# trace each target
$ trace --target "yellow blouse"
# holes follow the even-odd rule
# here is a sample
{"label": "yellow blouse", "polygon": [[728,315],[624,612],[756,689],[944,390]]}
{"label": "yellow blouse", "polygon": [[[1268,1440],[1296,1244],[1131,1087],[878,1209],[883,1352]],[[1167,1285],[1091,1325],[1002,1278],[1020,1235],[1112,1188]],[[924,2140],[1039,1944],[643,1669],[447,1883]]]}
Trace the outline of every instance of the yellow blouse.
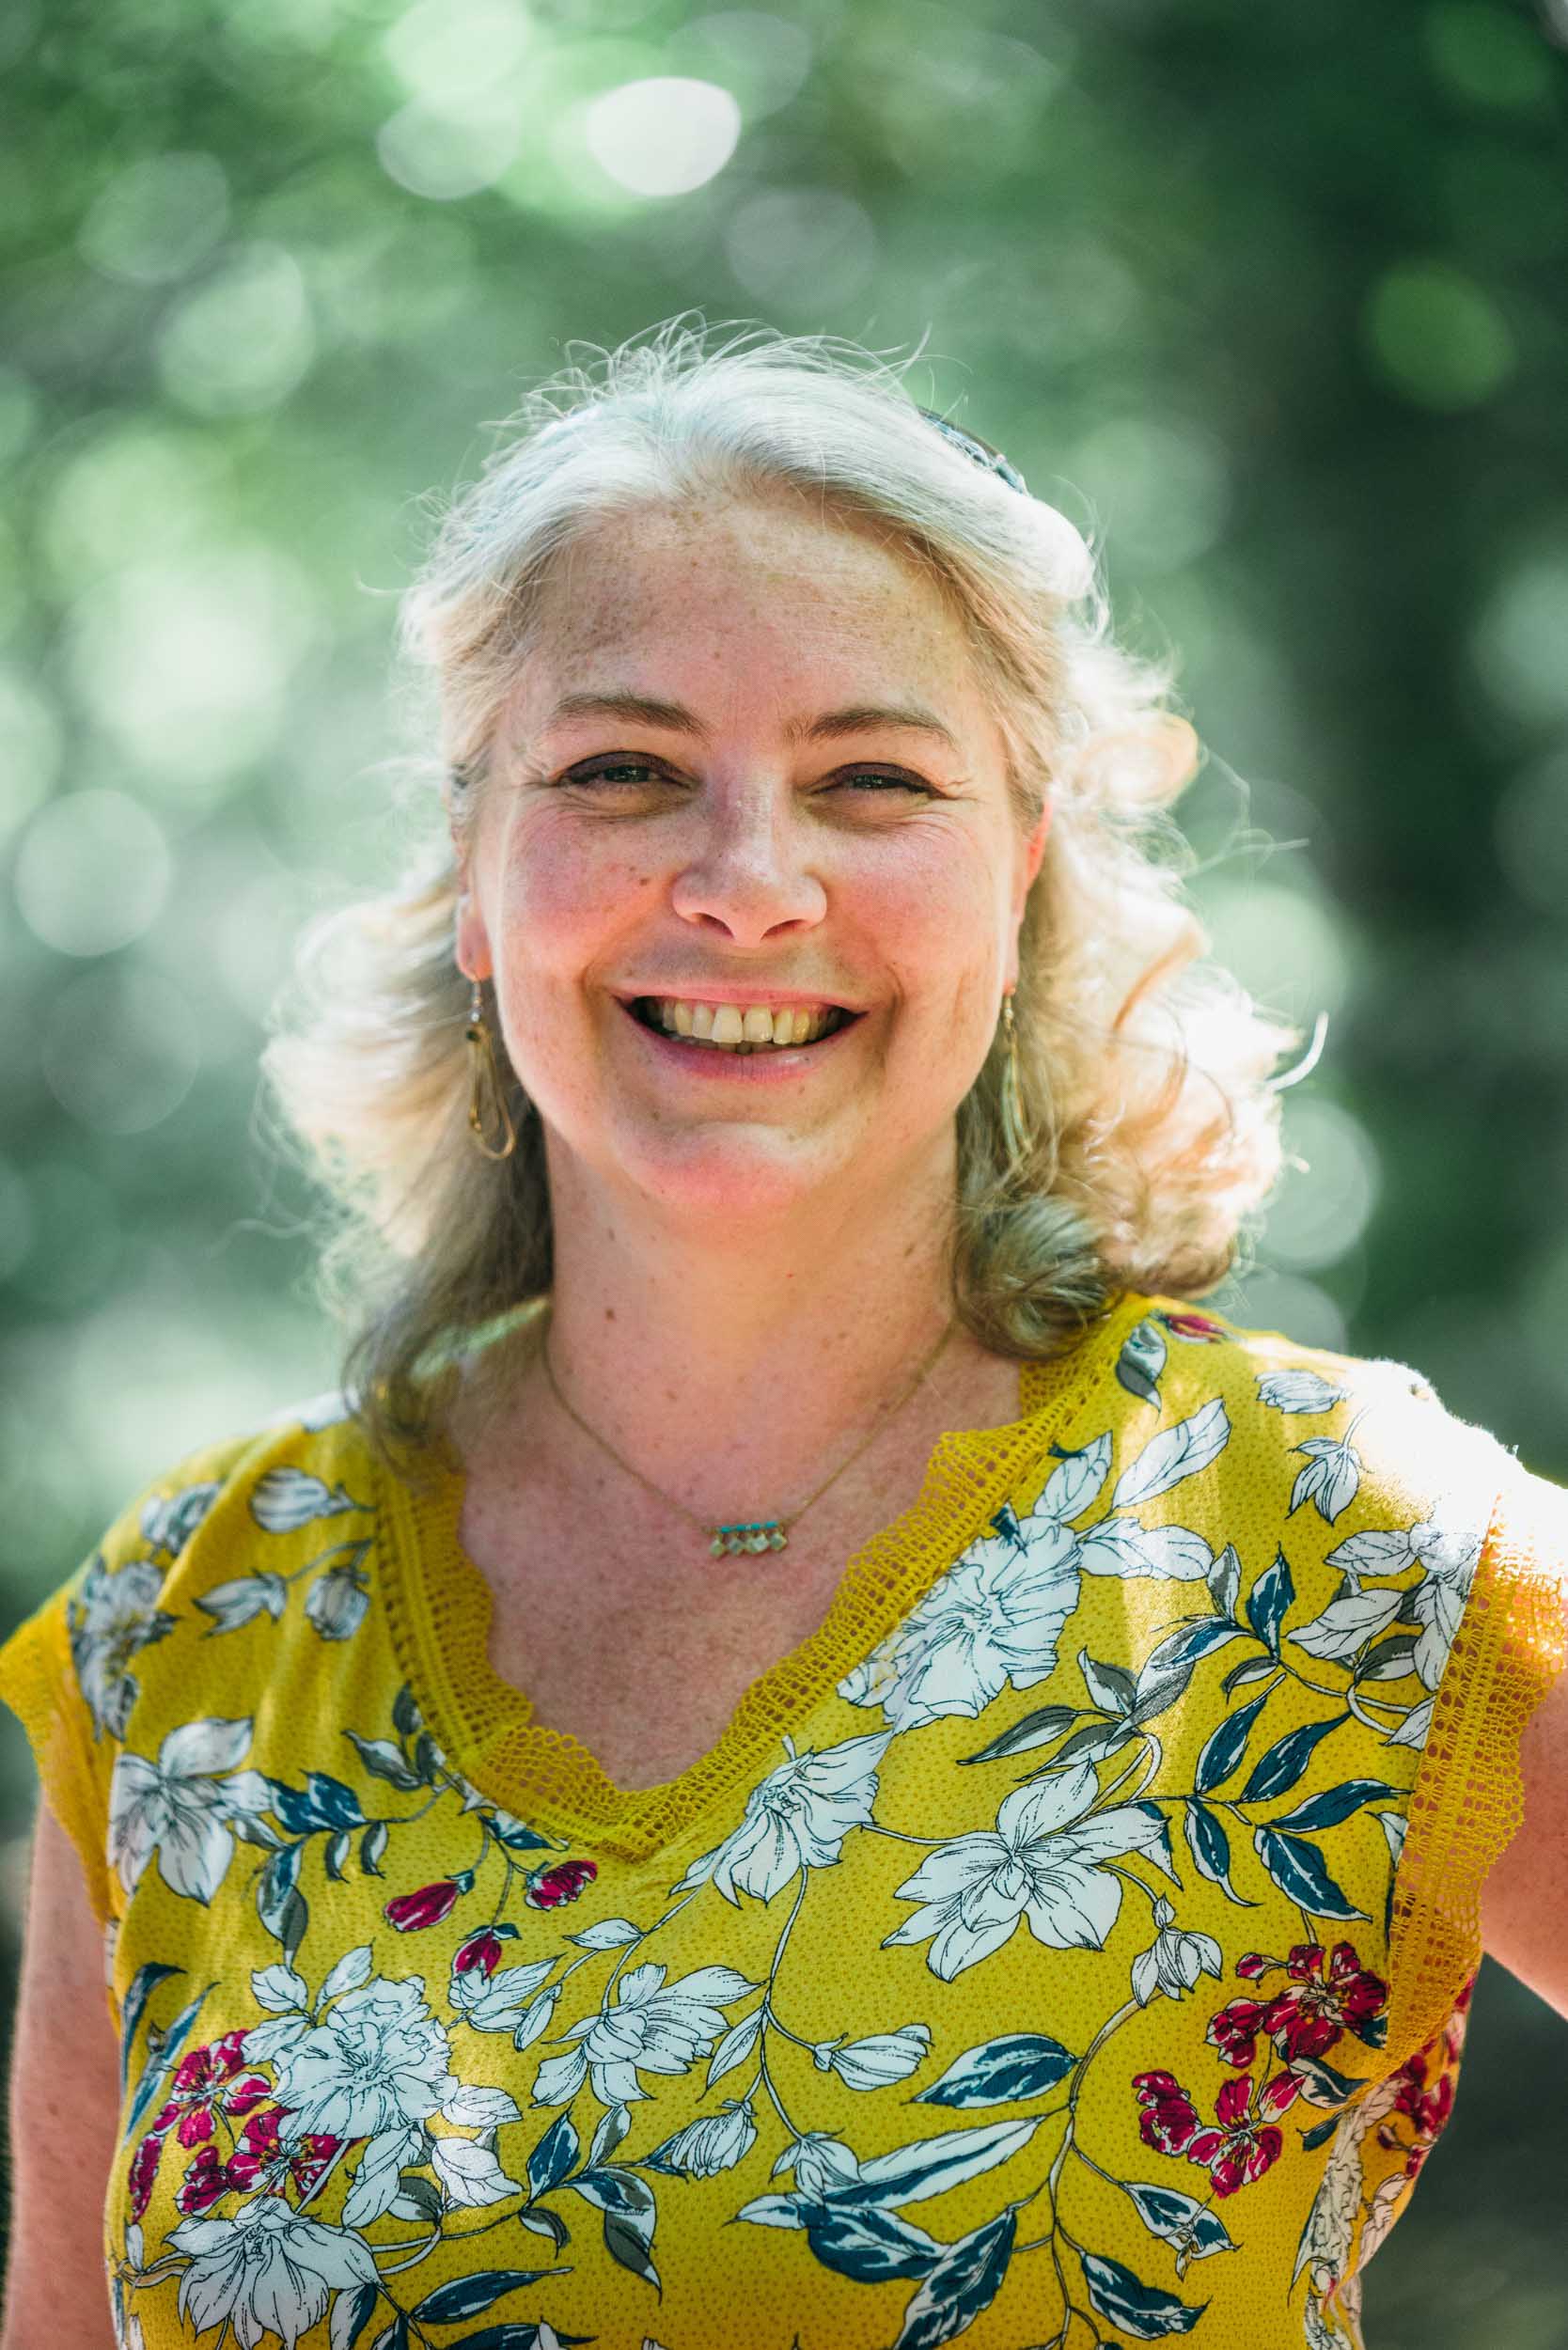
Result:
{"label": "yellow blouse", "polygon": [[[428,1480],[390,1476],[334,1396],[186,1458],[129,1506],[85,1565],[0,1650],[0,1692],[27,1727],[47,1798],[75,1841],[105,1937],[109,2009],[122,2048],[123,2125],[103,2214],[109,2293],[121,2350],[297,2342],[310,2350],[921,2350],[965,2335],[976,2350],[1077,2350],[1185,2334],[1202,2350],[1359,2344],[1359,2272],[1400,2212],[1450,2107],[1479,1955],[1479,1887],[1520,1821],[1519,1732],[1564,1662],[1565,1497],[1401,1366],[1308,1348],[1164,1297],[1126,1292],[1069,1355],[1022,1371],[1017,1420],[940,1439],[917,1502],[854,1558],[820,1629],[754,1683],[714,1750],[671,1783],[629,1794],[490,1669],[488,1588],[458,1543],[462,1477],[433,1453]],[[767,1593],[789,1554],[723,1562]]]}

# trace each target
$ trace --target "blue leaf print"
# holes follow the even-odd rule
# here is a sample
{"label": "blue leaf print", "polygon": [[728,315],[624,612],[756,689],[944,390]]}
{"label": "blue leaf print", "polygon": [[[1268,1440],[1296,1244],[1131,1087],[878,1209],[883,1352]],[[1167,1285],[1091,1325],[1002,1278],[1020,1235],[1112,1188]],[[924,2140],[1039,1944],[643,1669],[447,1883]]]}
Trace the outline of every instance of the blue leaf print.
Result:
{"label": "blue leaf print", "polygon": [[1231,1901],[1238,1906],[1259,1906],[1236,1893],[1230,1877],[1231,1847],[1225,1830],[1214,1812],[1196,1797],[1185,1798],[1184,1826],[1188,1848],[1200,1873],[1222,1887]]}
{"label": "blue leaf print", "polygon": [[120,2082],[122,2096],[128,2087],[130,2060],[137,2027],[148,1998],[159,1982],[183,1972],[183,1968],[149,1961],[141,1966],[129,1988],[123,2004],[120,2058]]}
{"label": "blue leaf print", "polygon": [[568,2113],[562,2113],[546,2131],[527,2158],[527,2178],[530,2197],[540,2197],[556,2186],[570,2172],[579,2152],[579,2138]]}
{"label": "blue leaf print", "polygon": [[933,2350],[965,2329],[993,2301],[1005,2277],[1013,2244],[1016,2226],[1016,2206],[1011,2207],[949,2248],[911,2302],[894,2350]]}
{"label": "blue leaf print", "polygon": [[1361,1806],[1380,1798],[1400,1798],[1400,1791],[1385,1782],[1372,1779],[1352,1779],[1310,1796],[1289,1814],[1270,1824],[1277,1829],[1286,1831],[1315,1830],[1341,1824]]}
{"label": "blue leaf print", "polygon": [[1081,2256],[1090,2301],[1095,2310],[1138,2340],[1152,2340],[1168,2334],[1190,2331],[1209,2305],[1187,2306],[1172,2295],[1143,2283],[1131,2269],[1116,2260],[1086,2251]]}
{"label": "blue leaf print", "polygon": [[1352,1718],[1348,1713],[1303,1725],[1286,1735],[1261,1756],[1244,1786],[1239,1799],[1243,1802],[1260,1801],[1286,1793],[1298,1782],[1317,1744],[1327,1734]]}
{"label": "blue leaf print", "polygon": [[504,2295],[539,2282],[542,2278],[559,2271],[509,2270],[481,2270],[468,2277],[456,2279],[434,2289],[409,2311],[413,2320],[447,2325],[480,2312]]}
{"label": "blue leaf print", "polygon": [[990,2106],[1041,2095],[1058,2084],[1073,2068],[1078,2060],[1055,2040],[1044,2034],[1020,2033],[1000,2036],[966,2050],[952,2062],[940,2078],[912,2100],[960,2108]]}
{"label": "blue leaf print", "polygon": [[1280,1628],[1286,1611],[1296,1596],[1288,1562],[1282,1551],[1278,1551],[1274,1562],[1258,1579],[1247,1598],[1247,1614],[1252,1628],[1275,1655],[1278,1653]]}
{"label": "blue leaf print", "polygon": [[875,2208],[847,2211],[835,2201],[830,2203],[807,2201],[802,2206],[809,2247],[822,2264],[858,2282],[873,2283],[895,2278],[924,2279],[935,2265],[944,2248],[926,2233],[892,2213]]}
{"label": "blue leaf print", "polygon": [[1210,1735],[1198,1758],[1194,1783],[1198,1794],[1208,1794],[1222,1784],[1239,1765],[1252,1724],[1273,1692],[1271,1687],[1224,1718]]}
{"label": "blue leaf print", "polygon": [[1254,1847],[1275,1884],[1310,1916],[1347,1919],[1367,1919],[1368,1915],[1349,1903],[1341,1888],[1328,1875],[1323,1854],[1315,1845],[1265,1825],[1260,1827],[1254,1833]]}

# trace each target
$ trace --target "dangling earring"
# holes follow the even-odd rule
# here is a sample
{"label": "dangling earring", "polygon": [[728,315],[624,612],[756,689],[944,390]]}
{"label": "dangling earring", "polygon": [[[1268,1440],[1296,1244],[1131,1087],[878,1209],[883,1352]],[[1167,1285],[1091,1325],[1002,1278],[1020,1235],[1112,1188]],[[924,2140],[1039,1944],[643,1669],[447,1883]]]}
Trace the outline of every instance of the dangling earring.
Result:
{"label": "dangling earring", "polygon": [[1000,1094],[1000,1116],[1004,1140],[1011,1167],[1015,1169],[1029,1157],[1035,1147],[1034,1138],[1024,1112],[1018,1076],[1017,1041],[1011,992],[1004,996],[1002,1009],[1007,1052]]}
{"label": "dangling earring", "polygon": [[[477,1148],[490,1160],[501,1161],[512,1154],[517,1137],[507,1104],[490,1028],[484,1018],[479,982],[473,979],[469,1021],[465,1033],[470,1054],[471,1086],[468,1122]],[[498,1127],[505,1135],[505,1144],[494,1148],[491,1138]]]}

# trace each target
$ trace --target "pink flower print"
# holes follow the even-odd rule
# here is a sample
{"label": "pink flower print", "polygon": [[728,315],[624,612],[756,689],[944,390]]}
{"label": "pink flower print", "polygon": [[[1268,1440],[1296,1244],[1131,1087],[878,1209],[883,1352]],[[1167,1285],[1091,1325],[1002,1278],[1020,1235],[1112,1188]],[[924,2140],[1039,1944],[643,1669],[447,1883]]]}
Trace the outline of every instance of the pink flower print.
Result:
{"label": "pink flower print", "polygon": [[[272,2089],[263,2076],[241,2073],[245,2028],[237,2028],[213,2043],[188,2051],[175,2071],[168,2099],[157,2113],[133,2159],[128,2182],[132,2217],[140,2220],[149,2201],[165,2138],[175,2125],[180,2143],[191,2150],[212,2139],[218,2112],[236,2118],[247,2114]],[[180,2193],[183,2196],[197,2167],[193,2166]],[[181,2211],[206,2208],[180,2202]]]}
{"label": "pink flower print", "polygon": [[597,1874],[597,1864],[590,1859],[576,1859],[563,1862],[530,1874],[524,1899],[531,1905],[544,1909],[550,1909],[576,1900]]}
{"label": "pink flower print", "polygon": [[1452,2074],[1445,2069],[1429,2090],[1426,2086],[1428,2068],[1427,2052],[1422,2049],[1410,2057],[1394,2076],[1398,2084],[1393,2113],[1406,2115],[1414,2124],[1414,2138],[1406,2140],[1391,2117],[1378,2125],[1377,2143],[1387,2151],[1403,2151],[1405,2154],[1405,2172],[1414,2179],[1451,2115],[1454,2093]]}
{"label": "pink flower print", "polygon": [[384,1916],[400,1932],[422,1931],[442,1921],[450,1914],[460,1897],[471,1889],[474,1879],[473,1871],[464,1871],[409,1893],[394,1897],[384,1905]]}
{"label": "pink flower print", "polygon": [[1222,1340],[1226,1335],[1221,1325],[1205,1316],[1195,1312],[1161,1313],[1155,1318],[1180,1339],[1200,1342],[1213,1342]]}
{"label": "pink flower print", "polygon": [[218,2042],[187,2052],[174,2074],[169,2099],[151,2125],[160,2135],[178,2120],[178,2138],[188,2150],[212,2138],[217,2111],[242,2116],[271,2092],[269,2081],[256,2074],[235,2079],[243,2061],[244,2028],[225,2034]]}
{"label": "pink flower print", "polygon": [[232,2183],[215,2147],[209,2142],[200,2148],[194,2162],[189,2166],[175,2199],[178,2209],[187,2217],[198,2217],[229,2191]]}
{"label": "pink flower print", "polygon": [[1294,1983],[1266,2000],[1234,1999],[1212,2017],[1206,2037],[1229,2063],[1244,2069],[1253,2063],[1258,2037],[1268,2039],[1282,2060],[1324,2056],[1347,2029],[1357,2031],[1384,2008],[1388,1989],[1381,1978],[1360,1966],[1356,1950],[1348,1941],[1336,1943],[1325,1978],[1322,1945],[1295,1945],[1286,1963],[1251,1951],[1237,1962],[1236,1974],[1252,1980],[1283,1965]]}
{"label": "pink flower print", "polygon": [[504,1944],[501,1935],[492,1926],[470,1935],[461,1946],[453,1958],[452,1972],[461,1975],[478,1968],[488,1980],[502,1954]]}
{"label": "pink flower print", "polygon": [[164,2132],[149,2132],[138,2145],[130,2167],[128,2186],[129,2209],[132,2218],[139,2221],[145,2214],[149,2201],[164,2141]]}
{"label": "pink flower print", "polygon": [[1216,2196],[1228,2196],[1261,2177],[1279,2156],[1283,2140],[1273,2118],[1286,2110],[1298,2095],[1300,2084],[1290,2073],[1278,2076],[1260,2090],[1251,2076],[1233,2077],[1223,2084],[1215,2104],[1218,2128],[1201,2123],[1189,2095],[1169,2072],[1156,2071],[1135,2076],[1133,2083],[1144,2109],[1139,2118],[1140,2136],[1152,2148],[1208,2167]]}
{"label": "pink flower print", "polygon": [[274,2105],[250,2115],[243,2128],[240,2141],[226,2166],[230,2185],[243,2192],[264,2191],[283,2196],[290,2180],[301,2197],[311,2192],[343,2141],[328,2133],[285,2133],[285,2124],[293,2124],[295,2116]]}

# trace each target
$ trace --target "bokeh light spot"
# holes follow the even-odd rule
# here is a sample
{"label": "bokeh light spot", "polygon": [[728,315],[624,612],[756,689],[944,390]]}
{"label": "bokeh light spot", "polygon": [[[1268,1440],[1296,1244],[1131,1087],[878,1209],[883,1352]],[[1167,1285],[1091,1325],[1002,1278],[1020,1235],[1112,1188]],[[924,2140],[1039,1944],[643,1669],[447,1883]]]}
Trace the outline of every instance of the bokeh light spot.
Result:
{"label": "bokeh light spot", "polygon": [[236,776],[274,741],[292,672],[318,635],[314,589],[298,567],[270,547],[239,542],[186,561],[131,566],[89,588],[74,608],[69,636],[69,659],[76,693],[160,794],[177,799],[208,799],[213,788]]}
{"label": "bokeh light spot", "polygon": [[1221,534],[1231,507],[1229,472],[1223,446],[1198,425],[1130,416],[1109,419],[1091,432],[1064,462],[1063,469],[1089,496],[1105,524],[1110,548],[1118,558],[1143,571],[1172,571],[1206,553]]}
{"label": "bokeh light spot", "polygon": [[475,89],[434,103],[415,101],[393,116],[377,133],[377,154],[388,176],[414,194],[437,201],[459,200],[493,184],[506,171],[521,146],[523,122],[521,101],[510,92]]}
{"label": "bokeh light spot", "polygon": [[1568,547],[1542,548],[1521,558],[1502,578],[1482,608],[1471,637],[1471,656],[1483,684],[1498,704],[1529,722],[1554,725],[1568,717]]}
{"label": "bokeh light spot", "polygon": [[709,81],[675,76],[659,76],[624,84],[589,102],[584,113],[584,134],[588,148],[602,170],[617,184],[638,196],[662,196],[690,192],[713,180],[729,160],[739,141],[742,124],[741,111],[730,92]]}
{"label": "bokeh light spot", "polygon": [[157,285],[181,278],[221,241],[229,222],[228,182],[220,163],[208,152],[172,151],[136,160],[115,176],[87,211],[77,238],[83,256],[106,275],[137,284]]}
{"label": "bokeh light spot", "polygon": [[411,98],[435,103],[475,89],[495,89],[525,55],[535,32],[525,10],[512,0],[416,0],[383,36],[383,50],[392,70]]}
{"label": "bokeh light spot", "polygon": [[1336,1263],[1358,1244],[1381,1196],[1382,1175],[1377,1147],[1362,1123],[1349,1109],[1321,1096],[1295,1097],[1286,1092],[1282,1134],[1287,1154],[1305,1163],[1305,1167],[1288,1167],[1268,1208],[1264,1246],[1272,1261],[1297,1271],[1314,1271]]}
{"label": "bokeh light spot", "polygon": [[306,376],[315,356],[316,337],[303,275],[291,254],[279,245],[259,242],[238,252],[218,274],[187,294],[165,321],[157,337],[156,359],[165,388],[178,403],[209,418],[252,414],[278,406]]}
{"label": "bokeh light spot", "polygon": [[157,918],[166,901],[173,865],[162,828],[148,809],[124,793],[104,788],[72,791],[48,803],[38,813],[22,839],[13,881],[19,910],[35,935],[57,951],[79,957],[95,956],[123,947],[143,933]]}
{"label": "bokeh light spot", "polygon": [[1369,349],[1386,379],[1411,401],[1437,412],[1455,412],[1478,406],[1493,396],[1514,370],[1517,355],[1513,334],[1496,304],[1475,280],[1445,261],[1403,264],[1388,272],[1373,288],[1364,308],[1363,324]]}
{"label": "bokeh light spot", "polygon": [[676,30],[669,44],[669,57],[682,70],[732,91],[748,124],[782,108],[799,92],[809,71],[813,54],[812,35],[804,25],[760,10],[740,9],[694,18]]}
{"label": "bokeh light spot", "polygon": [[1440,0],[1426,12],[1423,29],[1428,55],[1435,74],[1455,94],[1481,105],[1511,111],[1532,112],[1550,102],[1554,74],[1549,50],[1532,24],[1482,0]]}
{"label": "bokeh light spot", "polygon": [[173,981],[160,973],[118,965],[86,972],[64,989],[47,1010],[40,1041],[40,1062],[48,1087],[70,1115],[87,1129],[110,1135],[142,1134],[165,1120],[189,1092],[201,1062],[197,1028],[192,1005]]}
{"label": "bokeh light spot", "polygon": [[768,302],[790,301],[830,308],[855,295],[873,274],[878,248],[874,224],[855,200],[830,190],[779,190],[756,195],[741,205],[725,230],[726,252],[736,279],[750,293]]}

